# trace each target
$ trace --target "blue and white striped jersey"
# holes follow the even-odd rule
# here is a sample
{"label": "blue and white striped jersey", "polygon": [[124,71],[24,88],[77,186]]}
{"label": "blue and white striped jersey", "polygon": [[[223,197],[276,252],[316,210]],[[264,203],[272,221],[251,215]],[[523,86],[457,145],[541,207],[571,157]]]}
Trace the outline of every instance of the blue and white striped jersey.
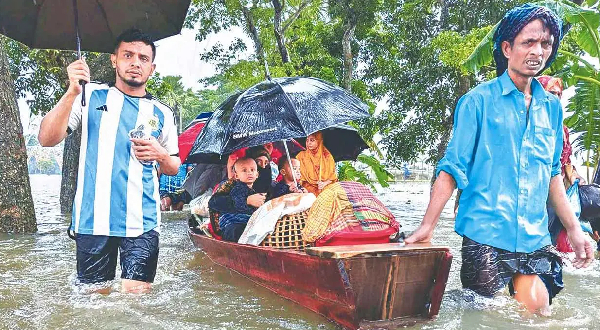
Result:
{"label": "blue and white striped jersey", "polygon": [[178,154],[177,131],[172,110],[152,97],[133,97],[125,94],[116,88],[103,84],[91,83],[86,85],[86,107],[81,107],[81,94],[74,102],[69,120],[69,129],[74,130],[81,126],[82,133],[77,186],[72,215],[72,228],[76,233],[125,237],[136,237],[152,229],[159,231],[160,223],[160,202],[156,164],[142,164],[133,153],[128,132],[142,125],[151,129],[151,133],[170,155]]}

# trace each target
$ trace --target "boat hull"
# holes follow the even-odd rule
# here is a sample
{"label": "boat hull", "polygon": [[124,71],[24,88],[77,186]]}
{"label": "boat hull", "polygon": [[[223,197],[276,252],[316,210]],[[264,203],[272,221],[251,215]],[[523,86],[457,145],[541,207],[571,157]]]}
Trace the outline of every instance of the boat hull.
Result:
{"label": "boat hull", "polygon": [[432,247],[414,250],[406,247],[401,251],[381,251],[361,253],[350,256],[328,256],[316,247],[312,255],[302,252],[252,246],[217,240],[204,235],[200,235],[190,230],[189,234],[195,246],[201,249],[214,262],[239,273],[266,288],[309,309],[322,315],[348,329],[372,329],[411,324],[432,318],[438,313],[449,272],[452,256],[446,247]]}

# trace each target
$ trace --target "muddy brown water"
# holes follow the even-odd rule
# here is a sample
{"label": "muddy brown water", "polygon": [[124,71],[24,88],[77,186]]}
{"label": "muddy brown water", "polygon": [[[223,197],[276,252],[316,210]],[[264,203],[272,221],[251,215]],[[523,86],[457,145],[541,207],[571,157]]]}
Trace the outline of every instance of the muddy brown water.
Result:
{"label": "muddy brown water", "polygon": [[[32,175],[31,180],[38,220],[39,232],[33,235],[0,235],[0,329],[250,329],[340,329],[325,318],[280,297],[256,285],[239,275],[212,263],[205,255],[194,248],[186,233],[186,222],[182,220],[164,221],[162,229],[158,272],[152,291],[146,295],[123,294],[118,292],[119,280],[112,284],[115,290],[107,295],[87,293],[89,289],[76,284],[74,245],[65,232],[70,220],[59,213],[59,198],[60,176]],[[434,243],[448,245],[455,257],[441,310],[437,319],[414,327],[412,329],[600,329],[600,267],[597,261],[589,269],[575,270],[567,266],[564,275],[566,287],[554,300],[552,317],[529,316],[505,293],[491,299],[481,298],[461,288],[459,275],[460,263],[460,237],[454,233],[450,201],[434,234]],[[405,231],[410,232],[418,226],[428,201],[428,183],[400,183],[377,193],[383,202],[388,205],[402,224]]]}

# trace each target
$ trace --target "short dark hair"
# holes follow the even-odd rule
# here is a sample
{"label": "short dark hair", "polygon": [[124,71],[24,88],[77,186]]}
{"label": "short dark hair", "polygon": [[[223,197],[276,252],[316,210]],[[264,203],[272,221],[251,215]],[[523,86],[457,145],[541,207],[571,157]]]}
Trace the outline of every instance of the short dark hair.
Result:
{"label": "short dark hair", "polygon": [[156,47],[153,39],[150,35],[145,33],[138,29],[134,28],[129,28],[131,29],[126,30],[117,37],[115,44],[114,53],[116,54],[119,47],[122,42],[134,42],[138,41],[150,46],[152,50],[152,60],[154,61],[156,54]]}
{"label": "short dark hair", "polygon": [[[288,162],[288,157],[285,155],[284,155],[279,159],[278,164],[278,168],[280,172]],[[292,156],[293,157],[290,157],[291,160],[295,160],[296,158]]]}

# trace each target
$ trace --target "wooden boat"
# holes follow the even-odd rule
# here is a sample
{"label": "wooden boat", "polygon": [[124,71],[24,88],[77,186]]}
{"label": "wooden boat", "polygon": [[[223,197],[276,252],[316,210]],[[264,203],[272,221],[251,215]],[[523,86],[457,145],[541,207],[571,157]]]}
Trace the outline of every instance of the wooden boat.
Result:
{"label": "wooden boat", "polygon": [[330,319],[347,329],[394,329],[400,326],[412,325],[432,318],[438,314],[449,273],[452,257],[447,247],[418,244],[405,245],[398,243],[320,247],[307,248],[305,252],[239,244],[218,240],[198,232],[190,226],[189,234],[194,245],[203,251],[213,262],[237,272],[264,287],[278,294]]}

